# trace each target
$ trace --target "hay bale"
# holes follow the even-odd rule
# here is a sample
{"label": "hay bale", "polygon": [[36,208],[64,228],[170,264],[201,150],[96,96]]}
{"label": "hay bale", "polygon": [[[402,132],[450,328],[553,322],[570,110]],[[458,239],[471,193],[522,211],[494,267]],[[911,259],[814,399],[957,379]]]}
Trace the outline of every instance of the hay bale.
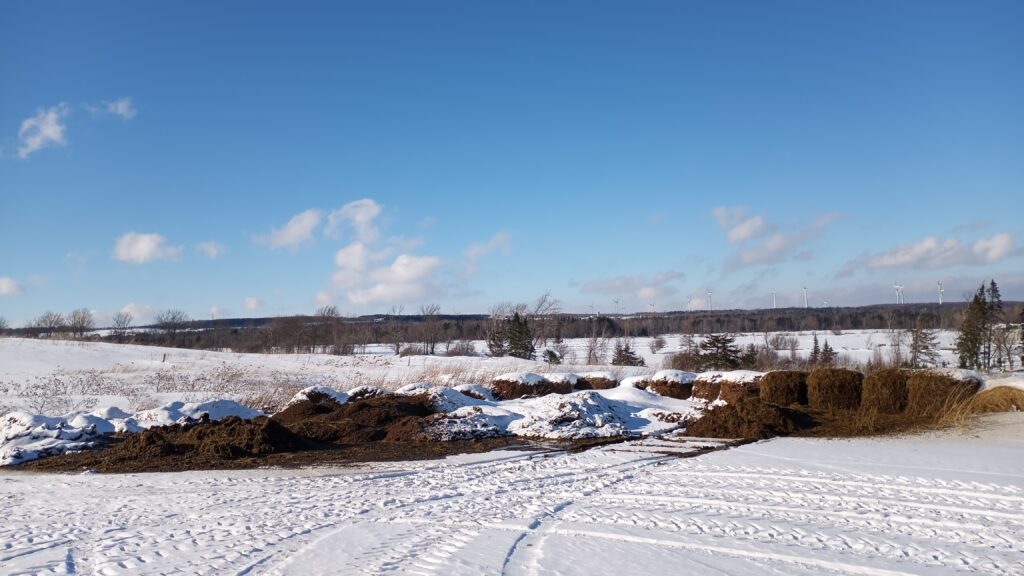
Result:
{"label": "hay bale", "polygon": [[491,389],[495,398],[499,400],[507,400],[543,396],[549,394],[567,394],[572,392],[572,386],[567,381],[557,382],[551,382],[539,375],[531,373],[507,374],[496,377],[492,380]]}
{"label": "hay bale", "polygon": [[716,380],[705,380],[699,378],[693,382],[692,391],[692,397],[710,402],[714,401],[718,399],[721,391],[721,383]]}
{"label": "hay bale", "polygon": [[854,410],[859,408],[862,390],[863,376],[860,372],[837,368],[816,368],[807,376],[808,398],[808,403],[811,408],[825,410],[833,409]]}
{"label": "hay bale", "polygon": [[615,388],[619,383],[613,374],[609,372],[591,372],[576,375],[576,379],[574,388],[578,390],[585,390],[608,389]]}
{"label": "hay bale", "polygon": [[740,382],[725,380],[721,384],[719,398],[724,401],[730,404],[734,404],[748,398],[759,398],[759,381],[751,382]]}
{"label": "hay bale", "polygon": [[639,376],[623,378],[619,384],[620,387],[635,388],[645,390],[649,389],[653,379],[650,375],[643,375]]}
{"label": "hay bale", "polygon": [[[675,370],[663,370],[656,373],[647,385],[647,389],[652,392],[661,396],[679,399],[689,399],[693,392],[693,385],[696,375],[690,372]],[[636,388],[642,386],[635,384]]]}
{"label": "hay bale", "polygon": [[796,410],[774,406],[763,402],[756,398],[744,398],[737,402],[713,409],[687,426],[686,435],[695,437],[741,439],[761,439],[787,435],[813,427],[816,423],[807,415]]}
{"label": "hay bale", "polygon": [[972,397],[969,402],[970,411],[976,414],[1002,412],[1012,412],[1024,410],[1024,390],[1005,386],[1001,386],[980,392]]}
{"label": "hay bale", "polygon": [[861,398],[861,407],[867,409],[874,409],[881,413],[894,414],[902,412],[907,407],[908,397],[908,391],[907,382],[911,374],[908,370],[896,368],[874,371],[864,379]]}
{"label": "hay bale", "polygon": [[762,401],[781,406],[787,406],[795,404],[807,405],[808,401],[807,394],[807,373],[802,371],[774,371],[766,374],[759,383],[759,396]]}
{"label": "hay bale", "polygon": [[907,382],[908,392],[907,411],[915,415],[931,417],[940,415],[944,412],[968,401],[976,393],[980,386],[980,382],[974,378],[963,379],[951,374],[937,371],[920,371],[911,375]]}

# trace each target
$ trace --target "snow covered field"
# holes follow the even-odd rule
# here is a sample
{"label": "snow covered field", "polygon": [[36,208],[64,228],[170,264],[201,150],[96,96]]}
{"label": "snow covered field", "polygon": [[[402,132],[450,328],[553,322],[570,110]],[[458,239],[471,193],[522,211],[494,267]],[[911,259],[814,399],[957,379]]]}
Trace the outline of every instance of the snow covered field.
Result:
{"label": "snow covered field", "polygon": [[0,471],[0,494],[6,519],[0,528],[0,572],[7,574],[68,573],[125,574],[581,574],[1023,574],[1024,569],[1024,413],[987,416],[970,429],[907,438],[839,440],[782,438],[684,459],[664,454],[707,446],[699,442],[646,441],[615,445],[574,454],[500,452],[425,462],[378,464],[355,469],[271,470],[132,475],[41,475]]}

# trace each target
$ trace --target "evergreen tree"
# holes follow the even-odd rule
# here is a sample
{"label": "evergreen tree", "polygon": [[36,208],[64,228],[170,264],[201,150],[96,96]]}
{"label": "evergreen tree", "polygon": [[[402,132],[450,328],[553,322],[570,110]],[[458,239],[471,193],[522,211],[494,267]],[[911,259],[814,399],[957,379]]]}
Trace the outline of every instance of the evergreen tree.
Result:
{"label": "evergreen tree", "polygon": [[986,305],[985,340],[985,360],[984,364],[986,369],[990,369],[992,364],[993,331],[996,324],[1002,322],[1003,318],[1003,310],[1000,292],[997,283],[992,279],[985,294],[987,299]]}
{"label": "evergreen tree", "polygon": [[531,360],[535,359],[535,348],[533,342],[533,335],[526,318],[517,312],[512,317],[508,332],[508,355],[513,357]]}
{"label": "evergreen tree", "polygon": [[613,352],[612,364],[620,366],[644,366],[645,362],[639,355],[634,352],[629,341],[617,340],[614,347]]}
{"label": "evergreen tree", "polygon": [[821,349],[819,357],[819,363],[826,366],[831,366],[835,361],[837,357],[835,350],[831,347],[826,339]]}
{"label": "evergreen tree", "polygon": [[984,283],[975,294],[965,311],[958,336],[956,342],[956,346],[960,368],[984,369],[983,355],[987,331],[987,322],[989,314],[989,308],[986,299],[986,291]]}
{"label": "evergreen tree", "polygon": [[816,334],[814,334],[813,339],[813,344],[811,352],[808,360],[810,365],[813,366],[817,365],[821,360],[821,351],[818,340]]}
{"label": "evergreen tree", "polygon": [[752,342],[745,347],[740,359],[740,366],[744,369],[755,369],[757,366],[759,358],[759,354],[757,349]]}
{"label": "evergreen tree", "polygon": [[730,370],[738,368],[740,364],[739,357],[740,353],[733,337],[727,334],[712,334],[699,344],[700,358],[705,368],[719,370]]}
{"label": "evergreen tree", "polygon": [[509,341],[509,327],[507,321],[500,321],[492,324],[488,332],[486,341],[489,352],[492,357],[503,357],[509,355],[510,350]]}
{"label": "evergreen tree", "polygon": [[561,358],[558,353],[551,349],[546,349],[543,355],[544,361],[549,365],[561,365]]}
{"label": "evergreen tree", "polygon": [[938,338],[935,331],[928,329],[926,325],[924,314],[918,314],[918,317],[914,328],[911,332],[910,353],[910,366],[913,368],[923,367],[936,364],[938,359]]}

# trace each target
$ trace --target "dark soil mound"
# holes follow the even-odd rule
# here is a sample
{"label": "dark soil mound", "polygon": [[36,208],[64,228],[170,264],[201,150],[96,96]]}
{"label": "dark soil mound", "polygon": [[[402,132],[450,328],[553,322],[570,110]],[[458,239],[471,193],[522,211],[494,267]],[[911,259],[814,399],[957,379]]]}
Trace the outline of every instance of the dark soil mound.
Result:
{"label": "dark soil mound", "polygon": [[390,395],[367,397],[342,404],[323,402],[300,402],[271,417],[293,432],[314,441],[324,443],[347,444],[382,441],[413,440],[409,435],[417,426],[410,424],[409,420],[418,421],[437,412],[433,402],[424,396],[409,396]]}
{"label": "dark soil mound", "polygon": [[803,412],[771,405],[763,402],[756,398],[745,398],[736,403],[718,407],[709,411],[701,418],[689,424],[686,430],[686,435],[695,437],[741,439],[761,439],[787,435],[811,428],[816,424],[812,418]]}
{"label": "dark soil mound", "polygon": [[787,406],[795,404],[804,405],[808,404],[807,379],[808,373],[800,371],[773,371],[764,375],[759,384],[759,396],[762,401],[781,406]]}
{"label": "dark soil mound", "polygon": [[647,387],[648,390],[662,396],[679,399],[689,399],[693,393],[693,383],[682,383],[663,380],[653,380]]}
{"label": "dark soil mound", "polygon": [[907,412],[917,416],[935,416],[955,409],[958,405],[966,403],[978,391],[980,383],[974,379],[963,380],[939,373],[927,371],[921,371],[911,375],[907,382],[908,395],[907,406]]}
{"label": "dark soil mound", "polygon": [[718,399],[721,391],[721,383],[717,381],[710,381],[698,379],[693,383],[692,394],[694,398],[702,399],[711,402]]}
{"label": "dark soil mound", "polygon": [[860,372],[836,368],[816,368],[810,374],[807,379],[809,406],[814,409],[823,410],[837,409],[844,410],[855,410],[860,406],[863,376]]}
{"label": "dark soil mound", "polygon": [[864,379],[861,400],[861,407],[865,409],[874,409],[881,413],[890,414],[900,413],[906,408],[908,400],[908,388],[907,383],[911,374],[907,369],[890,368],[876,371],[870,374]]}
{"label": "dark soil mound", "polygon": [[722,400],[730,404],[737,403],[746,398],[755,398],[759,397],[759,382],[742,383],[725,381],[721,385],[720,393],[719,395]]}
{"label": "dark soil mound", "polygon": [[516,381],[500,380],[493,380],[491,387],[494,397],[499,400],[506,400],[544,396],[548,394],[567,394],[572,392],[572,386],[567,382],[553,382],[545,381],[534,384],[524,384]]}
{"label": "dark soil mound", "polygon": [[250,457],[297,450],[307,447],[307,442],[277,422],[266,418],[247,420],[236,417],[230,417],[217,421],[209,421],[208,417],[194,423],[157,427],[127,437],[111,451],[119,457],[134,458],[150,458],[170,455],[195,453],[203,456],[227,459]]}
{"label": "dark soil mound", "polygon": [[591,377],[578,376],[574,387],[578,390],[605,389],[615,388],[619,383],[613,379],[604,378],[599,376],[589,376]]}

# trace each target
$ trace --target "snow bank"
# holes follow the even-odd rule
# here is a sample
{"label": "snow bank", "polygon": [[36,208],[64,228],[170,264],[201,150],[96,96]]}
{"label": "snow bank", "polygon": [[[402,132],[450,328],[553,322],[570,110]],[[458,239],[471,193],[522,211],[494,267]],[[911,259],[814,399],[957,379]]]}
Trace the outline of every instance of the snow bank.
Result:
{"label": "snow bank", "polygon": [[564,383],[574,387],[577,384],[578,377],[575,373],[544,373],[539,375],[547,382],[558,384]]}
{"label": "snow bank", "polygon": [[396,391],[395,394],[409,396],[424,395],[432,402],[438,411],[446,413],[451,412],[463,407],[480,405],[483,401],[471,397],[453,388],[445,386],[436,386],[425,382],[406,385]]}
{"label": "snow bank", "polygon": [[210,402],[196,403],[173,402],[158,408],[137,412],[134,416],[134,420],[144,428],[174,424],[184,420],[200,418],[204,414],[208,415],[211,420],[218,420],[233,416],[248,420],[265,414],[261,412],[244,406],[232,400],[215,400]]}
{"label": "snow bank", "polygon": [[618,416],[604,397],[593,391],[585,391],[567,395],[550,395],[525,401],[520,418],[511,422],[507,429],[509,433],[519,436],[555,439],[573,439],[623,436],[628,434],[626,423]]}
{"label": "snow bank", "polygon": [[749,384],[758,381],[764,374],[763,372],[744,370],[734,370],[732,371],[709,371],[700,373],[695,376],[695,380],[699,380],[707,382],[716,383],[728,382],[739,384]]}
{"label": "snow bank", "polygon": [[499,375],[492,380],[497,381],[510,382],[522,385],[533,386],[544,384],[549,382],[545,377],[539,374],[527,372],[518,373],[514,372]]}
{"label": "snow bank", "polygon": [[656,373],[652,379],[654,381],[665,382],[679,384],[688,384],[692,383],[696,380],[697,376],[695,373],[679,370],[661,370]]}
{"label": "snow bank", "polygon": [[986,380],[983,380],[982,388],[978,391],[984,391],[999,387],[1009,387],[1024,390],[1024,373],[1017,373],[1009,375],[1002,375],[998,377]]}
{"label": "snow bank", "polygon": [[618,387],[635,388],[645,388],[652,380],[652,376],[634,376],[623,379],[620,383]]}

